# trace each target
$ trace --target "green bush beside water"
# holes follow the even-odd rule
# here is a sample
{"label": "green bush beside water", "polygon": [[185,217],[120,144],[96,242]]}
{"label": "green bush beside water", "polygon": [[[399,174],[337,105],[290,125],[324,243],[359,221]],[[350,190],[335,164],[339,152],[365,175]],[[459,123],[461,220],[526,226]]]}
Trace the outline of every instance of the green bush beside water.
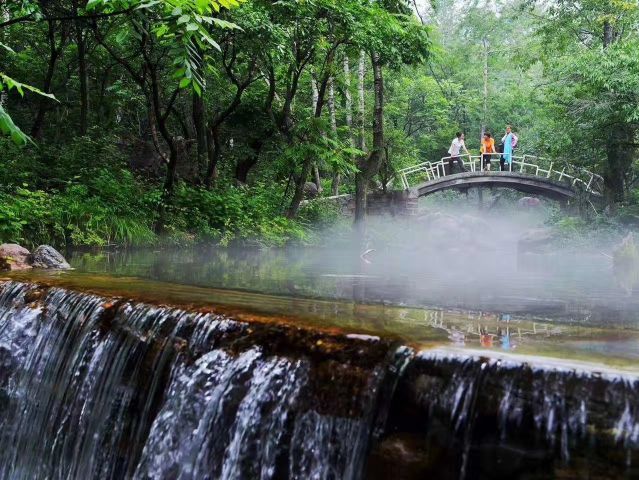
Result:
{"label": "green bush beside water", "polygon": [[130,170],[114,139],[107,136],[99,139],[78,138],[66,149],[17,148],[8,141],[0,139],[0,151],[4,152],[0,168],[0,241],[20,243],[30,247],[44,242],[62,248],[88,246],[141,246],[159,244],[181,245],[199,243],[214,243],[224,245],[239,243],[266,246],[281,246],[291,243],[311,243],[317,240],[317,232],[335,219],[339,212],[325,205],[305,207],[297,219],[291,220],[283,216],[285,185],[259,183],[252,186],[234,186],[228,182],[222,182],[226,186],[209,190],[179,182],[173,202],[167,208],[167,223],[163,235],[157,235],[154,230],[161,193],[161,184],[137,177]]}

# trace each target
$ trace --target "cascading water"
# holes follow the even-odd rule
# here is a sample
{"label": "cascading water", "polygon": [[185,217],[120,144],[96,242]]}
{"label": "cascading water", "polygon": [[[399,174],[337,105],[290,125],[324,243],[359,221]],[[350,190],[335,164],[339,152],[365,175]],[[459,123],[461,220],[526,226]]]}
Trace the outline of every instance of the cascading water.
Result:
{"label": "cascading water", "polygon": [[[403,377],[394,398],[385,438],[381,439],[372,455],[369,470],[370,478],[386,478],[383,473],[395,469],[394,478],[415,479],[430,475],[434,478],[450,479],[573,478],[638,478],[639,467],[639,382],[633,377],[575,370],[555,365],[533,368],[520,362],[434,352],[423,352],[412,360]],[[403,451],[406,461],[398,463],[397,451]],[[398,473],[397,464],[406,468]]]}
{"label": "cascading water", "polygon": [[533,368],[519,360],[500,360],[434,350],[416,354],[385,339],[323,332],[273,323],[236,321],[223,316],[151,305],[23,283],[7,282],[0,285],[0,479],[54,478],[213,479],[293,479],[550,478],[639,478],[639,385],[635,377],[605,374],[554,365]]}
{"label": "cascading water", "polygon": [[5,478],[207,478],[242,479],[299,478],[338,479],[360,478],[376,413],[375,401],[386,377],[390,343],[323,336],[297,330],[290,332],[276,326],[261,328],[211,315],[109,301],[100,297],[56,289],[36,290],[26,285],[8,283],[0,296],[0,337],[2,409],[0,424],[0,477]]}

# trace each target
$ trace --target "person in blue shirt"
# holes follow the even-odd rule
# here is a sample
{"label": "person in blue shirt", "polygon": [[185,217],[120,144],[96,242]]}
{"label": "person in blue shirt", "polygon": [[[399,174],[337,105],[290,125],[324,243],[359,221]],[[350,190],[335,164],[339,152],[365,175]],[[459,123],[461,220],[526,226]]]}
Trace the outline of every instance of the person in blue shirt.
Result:
{"label": "person in blue shirt", "polygon": [[510,166],[512,162],[512,156],[514,149],[517,145],[518,141],[518,137],[513,133],[510,125],[508,125],[504,136],[501,141],[503,145],[503,152],[500,161],[501,171],[506,171],[510,170]]}

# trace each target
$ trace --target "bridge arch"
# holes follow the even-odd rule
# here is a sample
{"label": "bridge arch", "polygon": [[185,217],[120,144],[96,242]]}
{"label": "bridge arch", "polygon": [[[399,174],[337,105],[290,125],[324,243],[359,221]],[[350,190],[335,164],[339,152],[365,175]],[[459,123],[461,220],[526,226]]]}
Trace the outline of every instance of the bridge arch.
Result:
{"label": "bridge arch", "polygon": [[415,186],[410,190],[420,197],[427,196],[441,191],[450,190],[466,191],[471,188],[509,188],[524,193],[543,196],[550,199],[565,202],[574,199],[577,195],[576,189],[569,184],[529,174],[514,172],[469,172],[439,177]]}

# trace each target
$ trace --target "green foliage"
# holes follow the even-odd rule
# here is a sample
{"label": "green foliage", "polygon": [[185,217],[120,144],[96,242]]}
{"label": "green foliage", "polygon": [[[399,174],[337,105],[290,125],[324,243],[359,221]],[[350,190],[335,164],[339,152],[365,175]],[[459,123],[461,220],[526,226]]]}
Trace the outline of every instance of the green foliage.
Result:
{"label": "green foliage", "polygon": [[[13,121],[11,117],[0,104],[0,134],[10,137],[15,144],[21,146],[26,145],[30,139]],[[35,87],[19,82],[2,72],[0,72],[0,93],[5,91],[10,92],[15,89],[22,98],[26,90],[51,99],[55,100],[55,97],[51,94],[46,93]],[[0,50],[5,49],[11,53],[15,53],[11,48],[0,42]]]}
{"label": "green foliage", "polygon": [[237,7],[246,0],[89,0],[86,6],[87,11],[101,11],[107,13],[127,11],[141,15],[152,24],[152,31],[162,44],[170,49],[174,68],[173,77],[179,81],[179,88],[185,88],[191,86],[196,93],[200,95],[205,85],[204,73],[202,71],[203,55],[211,48],[219,51],[220,47],[211,32],[211,28],[232,29],[238,28],[236,24],[224,20],[215,16],[223,8],[229,9]]}
{"label": "green foliage", "polygon": [[[313,242],[342,216],[335,204],[321,200],[303,204],[296,219],[285,218],[295,187],[316,178],[300,178],[310,165],[318,167],[324,196],[331,195],[334,175],[341,174],[339,193],[353,193],[357,168],[371,155],[375,95],[370,57],[380,58],[384,82],[383,161],[378,177],[371,180],[370,189],[391,188],[400,168],[444,156],[456,131],[465,131],[468,149],[477,152],[482,126],[497,135],[510,123],[520,138],[518,153],[539,154],[587,167],[621,183],[626,195],[623,211],[630,212],[639,201],[636,150],[639,121],[639,52],[637,2],[507,0],[488,8],[481,2],[466,2],[462,9],[456,0],[429,2],[421,23],[404,0],[326,0],[91,0],[87,2],[5,2],[10,20],[22,20],[0,29],[0,47],[4,53],[0,85],[4,103],[0,109],[0,197],[0,239],[62,246],[167,243],[185,244],[198,243],[277,245]],[[572,234],[587,227],[564,221],[556,227]],[[316,97],[324,93],[321,115],[316,119]],[[327,96],[328,84],[333,85],[332,101]],[[363,76],[358,75],[361,57]]]}
{"label": "green foliage", "polygon": [[[281,215],[283,186],[256,185],[251,187],[230,187],[211,191],[181,184],[170,210],[166,237],[160,238],[153,231],[155,208],[162,192],[158,187],[150,188],[113,160],[109,166],[107,159],[94,152],[94,167],[87,166],[59,189],[35,190],[24,186],[7,187],[0,195],[0,242],[16,242],[30,246],[47,242],[62,247],[124,245],[148,245],[160,242],[180,245],[205,242],[227,245],[239,243],[267,246],[281,246],[291,242],[302,243],[309,241],[309,232],[315,227],[307,222],[313,214],[299,220],[290,220]],[[86,161],[86,147],[99,145],[103,142],[92,142],[87,139],[65,154],[57,157],[66,164],[57,166],[56,175],[61,175],[65,168],[72,169],[77,166],[78,156]],[[5,171],[3,177],[10,178]]]}
{"label": "green foliage", "polygon": [[31,246],[43,243],[52,243],[61,247],[148,244],[156,240],[148,222],[138,216],[123,214],[119,205],[107,205],[100,197],[90,195],[86,186],[73,186],[61,192],[50,193],[19,188],[12,192],[1,195],[2,207],[0,211],[0,240],[7,242],[15,242]]}
{"label": "green foliage", "polygon": [[169,223],[174,232],[176,228],[190,233],[194,238],[216,242],[224,246],[237,242],[268,246],[280,246],[292,242],[305,242],[308,238],[306,231],[300,222],[285,218],[282,214],[283,188],[279,186],[257,185],[250,187],[238,187],[230,186],[212,191],[199,188],[194,188],[181,184],[177,192]]}
{"label": "green foliage", "polygon": [[10,137],[13,142],[17,145],[26,145],[29,140],[28,136],[17,126],[16,126],[11,117],[4,109],[0,104],[0,134]]}

